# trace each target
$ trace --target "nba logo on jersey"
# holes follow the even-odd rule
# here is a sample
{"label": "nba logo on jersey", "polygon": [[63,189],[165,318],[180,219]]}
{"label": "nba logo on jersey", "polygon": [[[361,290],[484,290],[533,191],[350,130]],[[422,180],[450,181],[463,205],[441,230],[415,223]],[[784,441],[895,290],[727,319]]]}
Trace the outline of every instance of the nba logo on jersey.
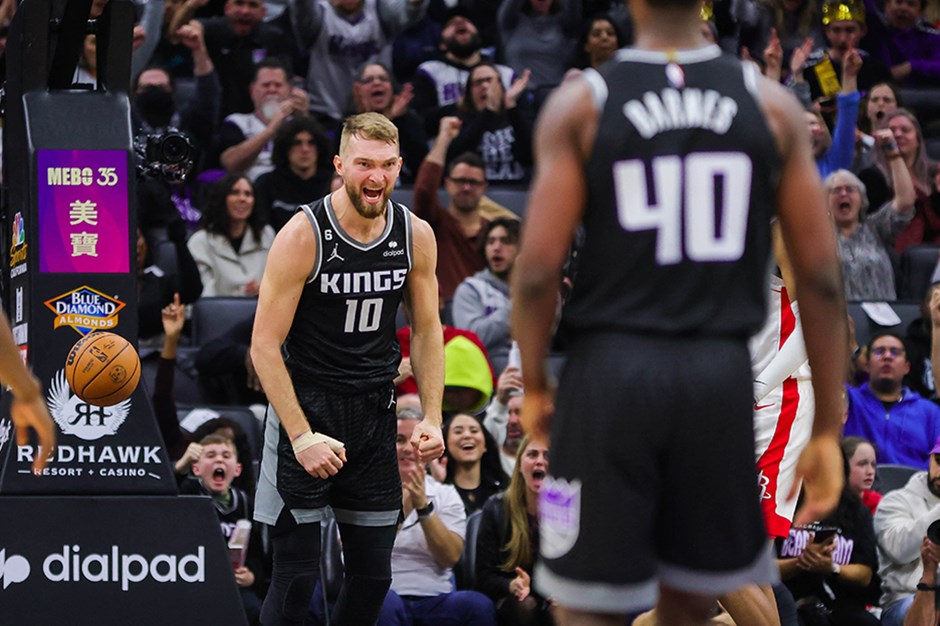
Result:
{"label": "nba logo on jersey", "polygon": [[540,551],[543,557],[550,559],[559,558],[571,550],[578,538],[580,529],[581,481],[576,479],[570,483],[564,479],[558,479],[548,476],[544,480],[540,490],[539,512],[540,518],[539,525],[541,537],[540,542]]}
{"label": "nba logo on jersey", "polygon": [[670,63],[666,65],[665,71],[666,77],[672,87],[679,89],[683,88],[685,85],[685,76],[681,66],[675,63]]}

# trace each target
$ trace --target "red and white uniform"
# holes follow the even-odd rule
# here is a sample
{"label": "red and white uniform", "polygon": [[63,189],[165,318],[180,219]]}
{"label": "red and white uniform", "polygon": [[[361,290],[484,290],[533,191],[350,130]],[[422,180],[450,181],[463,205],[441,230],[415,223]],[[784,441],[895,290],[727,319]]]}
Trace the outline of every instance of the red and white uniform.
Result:
{"label": "red and white uniform", "polygon": [[[782,383],[763,381],[773,386],[755,405],[754,417],[755,448],[762,509],[768,533],[771,537],[788,537],[797,499],[786,500],[794,481],[799,455],[810,439],[814,416],[814,398],[809,365],[804,356],[788,368]],[[762,329],[751,338],[749,345],[755,382],[768,371],[768,367],[800,324],[797,304],[789,299],[785,285],[779,277],[771,276],[767,319]],[[803,341],[798,332],[795,341]],[[805,356],[805,346],[800,350]]]}

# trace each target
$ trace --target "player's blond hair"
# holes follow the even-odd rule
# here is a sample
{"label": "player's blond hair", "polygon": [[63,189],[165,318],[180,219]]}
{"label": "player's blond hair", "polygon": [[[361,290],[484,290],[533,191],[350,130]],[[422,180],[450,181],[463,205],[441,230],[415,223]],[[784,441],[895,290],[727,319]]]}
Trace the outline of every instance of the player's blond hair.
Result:
{"label": "player's blond hair", "polygon": [[361,139],[381,141],[390,144],[399,145],[399,133],[397,127],[384,115],[374,112],[369,112],[351,116],[346,119],[342,129],[339,152],[341,156],[346,152],[350,138],[355,136]]}

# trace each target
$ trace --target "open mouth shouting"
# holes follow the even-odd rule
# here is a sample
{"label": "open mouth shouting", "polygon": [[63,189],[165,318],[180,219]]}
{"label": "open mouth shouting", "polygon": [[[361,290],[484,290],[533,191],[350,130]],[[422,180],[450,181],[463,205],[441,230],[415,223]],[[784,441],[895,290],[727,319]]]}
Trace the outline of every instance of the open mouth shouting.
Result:
{"label": "open mouth shouting", "polygon": [[539,491],[543,481],[547,475],[547,471],[540,469],[535,469],[532,473],[529,488],[534,491]]}

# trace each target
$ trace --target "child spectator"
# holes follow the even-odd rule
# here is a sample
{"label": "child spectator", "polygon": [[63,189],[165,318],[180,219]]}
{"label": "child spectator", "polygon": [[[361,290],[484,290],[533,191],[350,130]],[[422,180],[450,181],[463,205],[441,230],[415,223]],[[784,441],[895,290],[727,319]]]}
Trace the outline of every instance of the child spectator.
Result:
{"label": "child spectator", "polygon": [[[223,537],[228,543],[239,520],[247,520],[251,518],[252,505],[247,494],[231,484],[233,480],[241,474],[242,468],[234,442],[230,439],[214,433],[205,437],[198,442],[202,449],[198,459],[192,465],[192,476],[184,478],[180,488],[182,495],[206,495],[211,498],[220,522]],[[246,615],[250,624],[257,624],[259,620],[263,590],[259,589],[265,568],[259,526],[253,525],[244,564],[233,562],[235,580],[238,585]]]}

